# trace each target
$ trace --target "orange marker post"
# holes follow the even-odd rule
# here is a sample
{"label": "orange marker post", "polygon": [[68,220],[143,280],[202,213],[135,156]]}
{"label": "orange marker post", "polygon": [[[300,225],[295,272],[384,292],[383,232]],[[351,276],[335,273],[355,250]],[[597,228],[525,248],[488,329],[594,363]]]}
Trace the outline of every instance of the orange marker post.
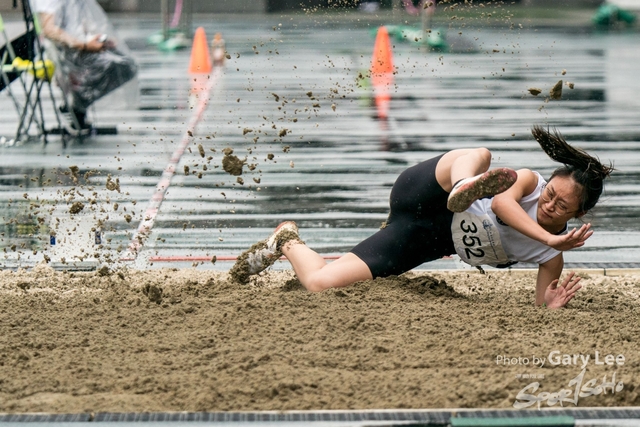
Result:
{"label": "orange marker post", "polygon": [[390,93],[393,82],[393,74],[394,70],[391,44],[386,26],[379,27],[375,42],[371,66],[371,80],[374,90],[375,102],[377,109],[379,119],[387,119],[390,108],[390,103],[391,97]]}
{"label": "orange marker post", "polygon": [[211,45],[213,60],[213,67],[220,67],[224,65],[226,52],[224,39],[222,38],[222,34],[218,32],[214,35],[214,39],[212,40]]}

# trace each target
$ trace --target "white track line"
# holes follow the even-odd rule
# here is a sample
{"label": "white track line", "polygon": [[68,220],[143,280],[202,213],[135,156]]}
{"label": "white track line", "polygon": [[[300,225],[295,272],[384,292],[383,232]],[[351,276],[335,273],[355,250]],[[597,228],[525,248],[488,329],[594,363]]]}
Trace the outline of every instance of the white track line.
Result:
{"label": "white track line", "polygon": [[161,205],[164,200],[165,196],[178,165],[185,150],[195,134],[195,129],[207,107],[211,90],[215,87],[222,75],[222,67],[214,67],[212,74],[209,75],[209,79],[204,90],[199,93],[199,99],[196,111],[190,122],[180,143],[172,155],[169,162],[165,168],[161,178],[156,187],[143,217],[129,246],[129,253],[124,256],[122,260],[130,261],[135,260],[141,248],[144,244],[150,233]]}

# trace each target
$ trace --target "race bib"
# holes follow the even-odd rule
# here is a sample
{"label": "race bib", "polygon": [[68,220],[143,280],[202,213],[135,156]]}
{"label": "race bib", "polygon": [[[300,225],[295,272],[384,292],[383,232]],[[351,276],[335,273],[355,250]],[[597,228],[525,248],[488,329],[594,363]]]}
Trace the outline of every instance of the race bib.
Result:
{"label": "race bib", "polygon": [[454,213],[451,228],[453,241],[456,252],[463,261],[473,266],[486,265],[494,266],[504,264],[510,261],[505,252],[502,246],[499,232],[495,224],[487,214],[480,215],[476,215],[469,212]]}

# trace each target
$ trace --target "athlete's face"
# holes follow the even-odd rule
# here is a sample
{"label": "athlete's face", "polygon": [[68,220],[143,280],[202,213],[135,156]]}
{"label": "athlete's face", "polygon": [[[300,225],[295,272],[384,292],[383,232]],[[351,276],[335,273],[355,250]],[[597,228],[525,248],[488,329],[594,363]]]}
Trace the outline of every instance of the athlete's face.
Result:
{"label": "athlete's face", "polygon": [[560,230],[568,220],[575,217],[579,217],[584,214],[580,210],[580,186],[570,177],[566,177],[556,176],[547,183],[540,196],[537,213],[538,223],[552,232],[556,232]]}

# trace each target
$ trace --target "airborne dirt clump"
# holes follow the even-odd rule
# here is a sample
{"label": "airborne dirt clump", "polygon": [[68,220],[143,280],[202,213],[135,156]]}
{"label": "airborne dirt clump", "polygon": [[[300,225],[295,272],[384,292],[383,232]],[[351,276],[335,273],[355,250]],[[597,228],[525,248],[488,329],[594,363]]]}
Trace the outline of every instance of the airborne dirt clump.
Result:
{"label": "airborne dirt clump", "polygon": [[106,188],[111,191],[114,191],[121,192],[119,178],[115,178],[117,180],[113,181],[110,173],[107,177]]}
{"label": "airborne dirt clump", "polygon": [[551,88],[550,93],[550,98],[556,100],[558,100],[562,98],[562,92],[563,82],[564,81],[560,80]]}
{"label": "airborne dirt clump", "polygon": [[240,160],[237,156],[233,155],[233,149],[229,148],[225,148],[223,151],[224,155],[222,162],[223,170],[231,175],[237,176],[242,175],[243,171],[243,167],[245,163],[245,160]]}
{"label": "airborne dirt clump", "polygon": [[73,165],[69,167],[72,177],[74,184],[76,184],[76,186],[79,182],[79,167],[75,165]]}
{"label": "airborne dirt clump", "polygon": [[72,214],[77,214],[83,210],[84,208],[84,204],[80,202],[74,202],[69,209],[69,213]]}
{"label": "airborne dirt clump", "polygon": [[[623,390],[579,399],[579,406],[639,406],[640,351],[637,344],[640,276],[605,277],[597,274],[583,279],[584,288],[566,310],[550,310],[533,306],[535,273],[488,272],[485,276],[475,271],[415,273],[357,283],[349,287],[309,294],[290,271],[270,271],[251,277],[245,286],[233,282],[227,272],[166,269],[146,271],[59,272],[42,265],[31,271],[0,271],[0,412],[83,412],[349,409],[451,407],[512,407],[517,394],[531,382],[540,382],[540,391],[552,392],[573,387],[567,384],[581,372],[581,366],[545,363],[544,367],[498,364],[496,357],[547,357],[551,353],[592,355],[583,380],[602,382],[603,375],[624,383]],[[597,350],[601,361],[608,354],[625,356],[624,366],[596,365],[592,361]],[[545,378],[523,379],[523,375],[541,375]]]}

